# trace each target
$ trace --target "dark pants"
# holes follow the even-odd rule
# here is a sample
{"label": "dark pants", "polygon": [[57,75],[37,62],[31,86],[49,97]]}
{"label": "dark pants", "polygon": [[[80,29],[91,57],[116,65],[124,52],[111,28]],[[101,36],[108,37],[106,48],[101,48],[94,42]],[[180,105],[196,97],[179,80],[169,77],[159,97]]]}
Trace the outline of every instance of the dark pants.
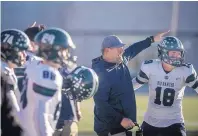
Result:
{"label": "dark pants", "polygon": [[145,122],[143,122],[142,126],[143,132],[143,136],[186,136],[186,132],[184,123],[177,123],[167,127],[161,128],[160,127],[156,127],[152,126]]}
{"label": "dark pants", "polygon": [[96,132],[98,136],[108,136],[109,132],[107,129],[106,131],[100,132]]}
{"label": "dark pants", "polygon": [[[111,133],[105,132],[101,133],[97,133],[98,136],[132,136],[132,132],[130,131],[124,131],[120,132],[109,132]],[[140,136],[142,135],[138,135],[136,136]]]}

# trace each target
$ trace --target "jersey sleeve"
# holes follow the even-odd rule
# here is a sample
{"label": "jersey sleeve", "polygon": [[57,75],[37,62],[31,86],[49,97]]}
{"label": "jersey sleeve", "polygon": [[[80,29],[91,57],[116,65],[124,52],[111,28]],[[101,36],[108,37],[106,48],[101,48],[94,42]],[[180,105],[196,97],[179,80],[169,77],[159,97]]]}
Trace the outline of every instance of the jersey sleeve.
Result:
{"label": "jersey sleeve", "polygon": [[187,74],[185,80],[186,86],[188,86],[192,88],[198,93],[198,78],[197,73],[194,68],[192,64],[188,64],[187,69]]}
{"label": "jersey sleeve", "polygon": [[141,66],[140,70],[136,77],[132,79],[133,86],[134,90],[135,90],[142,86],[143,84],[148,83],[149,79],[149,68],[151,63],[153,63],[153,60],[147,60],[149,61],[144,61]]}
{"label": "jersey sleeve", "polygon": [[17,101],[17,99],[15,93],[17,92],[15,92],[17,89],[17,79],[15,75],[13,74],[15,73],[8,72],[5,76],[7,77],[5,77],[6,79],[7,91],[7,95],[9,99],[10,99],[12,104],[14,108],[13,108],[15,113],[18,113],[20,110],[19,105]]}
{"label": "jersey sleeve", "polygon": [[150,64],[154,61],[152,60],[148,60],[150,61],[144,61],[142,64],[139,72],[136,79],[138,83],[139,82],[141,84],[148,83],[149,79],[149,69],[151,69],[150,65],[151,66]]}

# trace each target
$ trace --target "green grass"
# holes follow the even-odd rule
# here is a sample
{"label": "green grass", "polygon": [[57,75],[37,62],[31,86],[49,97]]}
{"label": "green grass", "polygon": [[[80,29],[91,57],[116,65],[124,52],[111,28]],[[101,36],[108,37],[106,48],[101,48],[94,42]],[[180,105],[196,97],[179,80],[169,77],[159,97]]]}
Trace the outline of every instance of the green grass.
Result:
{"label": "green grass", "polygon": [[[198,131],[198,97],[191,97],[187,96],[189,97],[184,97],[183,103],[183,107],[184,119],[185,117],[187,131]],[[94,134],[93,127],[94,120],[93,122],[94,115],[93,111],[94,103],[92,99],[85,101],[83,101],[81,105],[81,109],[83,117],[79,124],[79,131],[80,135],[83,133],[89,133],[92,135]],[[136,95],[137,104],[138,122],[141,123],[143,118],[143,116],[147,106],[148,97],[146,96],[142,96],[138,95],[137,97]],[[87,135],[89,134],[85,134],[83,135]]]}

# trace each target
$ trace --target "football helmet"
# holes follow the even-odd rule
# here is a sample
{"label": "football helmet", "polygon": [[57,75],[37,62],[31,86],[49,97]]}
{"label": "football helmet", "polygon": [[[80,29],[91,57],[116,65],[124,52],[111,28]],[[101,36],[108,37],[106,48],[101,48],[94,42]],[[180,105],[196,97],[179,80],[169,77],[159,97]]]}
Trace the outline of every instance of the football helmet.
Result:
{"label": "football helmet", "polygon": [[65,30],[58,28],[48,28],[43,31],[39,32],[35,37],[34,42],[39,45],[39,49],[37,55],[38,56],[47,60],[53,61],[55,63],[60,64],[62,65],[63,63],[67,64],[67,62],[71,56],[71,51],[76,48],[70,36]]}
{"label": "football helmet", "polygon": [[[184,47],[182,43],[178,38],[172,36],[168,36],[164,38],[160,43],[159,45],[158,43],[158,57],[164,62],[173,66],[179,67],[183,65],[184,63]],[[174,58],[169,56],[169,51],[180,51],[181,53],[181,58]]]}
{"label": "football helmet", "polygon": [[63,77],[63,90],[67,95],[72,96],[72,98],[78,101],[80,101],[88,99],[95,95],[98,89],[99,82],[97,74],[91,69],[83,66],[78,66],[69,74],[65,77]]}
{"label": "football helmet", "polygon": [[38,32],[39,33],[41,31],[43,31],[46,27],[43,25],[37,25],[39,26],[32,25],[34,26],[29,27],[26,29],[24,31],[28,37],[29,37],[30,41],[34,41],[34,38]]}
{"label": "football helmet", "polygon": [[37,36],[35,35],[41,31],[43,31],[46,27],[46,26],[41,24],[37,25],[36,26],[36,22],[33,22],[35,23],[31,26],[25,29],[24,31],[29,38],[31,42],[31,45],[28,51],[34,53],[36,53],[37,52],[39,47],[37,46],[39,45],[34,44],[34,37]]}
{"label": "football helmet", "polygon": [[9,61],[17,65],[18,66],[22,66],[25,60],[25,55],[24,51],[28,49],[30,45],[30,41],[28,37],[23,31],[16,29],[8,29],[1,32],[1,59],[6,62]]}

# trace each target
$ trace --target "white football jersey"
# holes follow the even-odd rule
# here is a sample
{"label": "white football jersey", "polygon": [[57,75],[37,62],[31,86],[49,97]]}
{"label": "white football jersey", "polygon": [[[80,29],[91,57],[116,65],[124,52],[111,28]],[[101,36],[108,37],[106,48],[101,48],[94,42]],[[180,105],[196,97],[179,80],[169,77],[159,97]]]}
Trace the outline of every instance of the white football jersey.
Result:
{"label": "white football jersey", "polygon": [[33,61],[32,63],[27,66],[25,73],[25,79],[23,83],[24,86],[22,90],[21,97],[21,106],[22,108],[21,113],[23,117],[23,126],[25,130],[25,135],[30,136],[50,136],[54,133],[56,123],[59,115],[61,100],[62,78],[62,77],[59,72],[58,69],[53,68],[48,65],[42,63],[42,61]]}
{"label": "white football jersey", "polygon": [[[136,79],[140,84],[147,83],[148,83],[149,89],[149,98],[147,110],[144,117],[144,121],[153,126],[158,127],[166,127],[176,123],[184,123],[184,119],[182,111],[182,101],[184,94],[185,86],[189,86],[193,88],[193,85],[197,87],[197,75],[194,69],[192,64],[186,64],[185,66],[177,67],[170,72],[166,73],[163,68],[160,60],[149,60],[142,63],[141,69]],[[196,88],[193,89],[197,89],[198,87]]]}

